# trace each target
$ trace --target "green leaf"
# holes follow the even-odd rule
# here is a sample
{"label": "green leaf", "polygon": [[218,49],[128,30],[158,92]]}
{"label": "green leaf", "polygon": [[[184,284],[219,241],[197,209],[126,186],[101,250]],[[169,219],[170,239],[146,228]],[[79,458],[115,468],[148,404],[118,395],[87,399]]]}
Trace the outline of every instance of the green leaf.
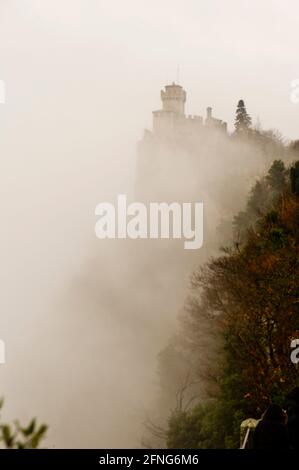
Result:
{"label": "green leaf", "polygon": [[44,436],[48,428],[49,427],[45,425],[41,425],[37,432],[35,434],[32,438],[31,441],[31,445],[34,449],[38,447],[40,441]]}
{"label": "green leaf", "polygon": [[30,423],[27,428],[21,428],[21,430],[24,436],[29,436],[34,433],[36,425],[36,418],[34,418]]}
{"label": "green leaf", "polygon": [[14,439],[11,432],[9,425],[3,425],[2,428],[2,434],[5,445],[9,448],[13,446],[13,443]]}

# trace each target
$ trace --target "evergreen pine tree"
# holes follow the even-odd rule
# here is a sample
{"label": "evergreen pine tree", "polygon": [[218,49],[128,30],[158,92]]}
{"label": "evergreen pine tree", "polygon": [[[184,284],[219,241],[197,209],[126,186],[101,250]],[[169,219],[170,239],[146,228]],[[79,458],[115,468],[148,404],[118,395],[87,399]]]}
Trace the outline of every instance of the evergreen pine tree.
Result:
{"label": "evergreen pine tree", "polygon": [[247,132],[251,126],[251,118],[247,112],[244,101],[243,100],[239,100],[237,107],[236,113],[235,124],[235,129],[236,133],[240,133]]}
{"label": "evergreen pine tree", "polygon": [[297,161],[293,166],[290,171],[291,187],[291,191],[298,196],[299,196],[299,161]]}

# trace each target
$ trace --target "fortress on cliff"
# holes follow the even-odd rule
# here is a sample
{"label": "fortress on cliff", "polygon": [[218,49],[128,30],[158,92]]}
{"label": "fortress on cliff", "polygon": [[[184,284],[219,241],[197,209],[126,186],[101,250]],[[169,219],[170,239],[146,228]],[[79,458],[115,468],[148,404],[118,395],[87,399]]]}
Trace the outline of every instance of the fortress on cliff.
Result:
{"label": "fortress on cliff", "polygon": [[142,138],[138,144],[138,156],[136,182],[136,196],[152,198],[160,194],[166,197],[168,193],[167,189],[172,188],[171,195],[175,196],[180,185],[186,186],[186,178],[190,187],[192,176],[190,176],[196,165],[191,160],[195,158],[198,163],[201,158],[205,158],[205,148],[213,146],[213,142],[225,140],[227,136],[227,123],[212,116],[212,108],[208,106],[206,117],[185,115],[186,92],[183,87],[173,82],[171,85],[167,85],[161,91],[162,109],[153,111],[153,124],[151,130],[146,129]]}
{"label": "fortress on cliff", "polygon": [[217,119],[212,116],[212,108],[208,106],[205,120],[200,116],[185,116],[186,91],[181,86],[173,82],[171,85],[166,85],[165,90],[161,90],[162,109],[153,112],[153,131],[155,135],[162,137],[169,137],[181,135],[190,135],[203,132],[209,129],[218,130],[225,132],[227,131],[227,124],[221,120]]}

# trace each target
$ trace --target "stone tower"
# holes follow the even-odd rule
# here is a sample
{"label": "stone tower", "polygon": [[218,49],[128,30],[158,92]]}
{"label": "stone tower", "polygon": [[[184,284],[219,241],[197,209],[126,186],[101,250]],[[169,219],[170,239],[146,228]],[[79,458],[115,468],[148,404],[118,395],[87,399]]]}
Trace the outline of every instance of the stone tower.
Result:
{"label": "stone tower", "polygon": [[186,92],[181,86],[176,84],[174,82],[170,85],[166,85],[164,90],[161,90],[162,109],[153,112],[153,129],[156,135],[163,136],[170,136],[175,134],[177,130],[181,128],[185,120],[185,112]]}
{"label": "stone tower", "polygon": [[181,86],[174,83],[174,82],[170,85],[165,85],[165,91],[161,89],[161,97],[163,105],[163,112],[170,112],[182,115],[186,114],[185,113],[186,92]]}
{"label": "stone tower", "polygon": [[[199,154],[204,155],[207,147],[211,147],[210,143],[215,141],[214,137],[218,134],[226,135],[226,123],[219,119],[213,117],[211,107],[207,107],[207,116],[205,120],[199,115],[185,115],[186,92],[183,87],[173,82],[162,89],[160,95],[163,104],[160,109],[153,111],[153,130],[145,130],[144,135],[138,145],[138,157],[136,187],[136,194],[140,199],[153,200],[157,198],[162,201],[174,200],[178,190],[178,186],[186,187],[186,201],[192,192],[191,187],[193,161],[195,157],[198,161]],[[170,175],[181,175],[173,179]],[[187,172],[191,169],[191,175]]]}

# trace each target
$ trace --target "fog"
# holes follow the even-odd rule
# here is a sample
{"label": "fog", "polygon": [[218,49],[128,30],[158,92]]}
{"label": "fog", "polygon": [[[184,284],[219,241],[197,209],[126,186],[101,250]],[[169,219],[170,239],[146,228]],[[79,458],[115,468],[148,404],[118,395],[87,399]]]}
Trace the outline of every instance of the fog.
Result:
{"label": "fog", "polygon": [[[175,329],[177,311],[182,307],[192,266],[208,257],[216,245],[215,230],[221,220],[241,208],[251,184],[268,166],[251,149],[224,147],[221,140],[198,150],[200,160],[178,152],[166,156],[163,164],[168,169],[176,155],[167,192],[180,200],[186,197],[204,199],[208,241],[198,254],[184,252],[182,244],[162,241],[156,245],[124,240],[100,241],[94,236],[95,208],[100,201],[116,201],[117,194],[124,193],[133,201],[137,167],[136,145],[146,127],[151,129],[151,111],[160,107],[159,90],[167,83],[178,79],[187,91],[187,113],[203,114],[210,104],[217,116],[227,121],[232,130],[235,107],[239,98],[244,98],[253,120],[260,119],[265,128],[277,128],[288,138],[297,138],[298,108],[290,99],[290,81],[299,77],[299,70],[294,67],[298,37],[295,21],[299,8],[295,1],[240,2],[194,1],[159,1],[43,0],[0,0],[0,78],[6,83],[6,103],[0,105],[1,265],[0,336],[6,343],[6,364],[0,366],[1,395],[5,397],[4,419],[28,420],[34,415],[51,426],[45,445],[49,447],[127,447],[140,445],[143,417],[157,395],[156,357]],[[241,189],[232,187],[227,193],[227,182],[238,174]],[[157,187],[148,182],[154,197]],[[200,177],[194,179],[195,168]],[[214,193],[210,185],[216,181]]]}

